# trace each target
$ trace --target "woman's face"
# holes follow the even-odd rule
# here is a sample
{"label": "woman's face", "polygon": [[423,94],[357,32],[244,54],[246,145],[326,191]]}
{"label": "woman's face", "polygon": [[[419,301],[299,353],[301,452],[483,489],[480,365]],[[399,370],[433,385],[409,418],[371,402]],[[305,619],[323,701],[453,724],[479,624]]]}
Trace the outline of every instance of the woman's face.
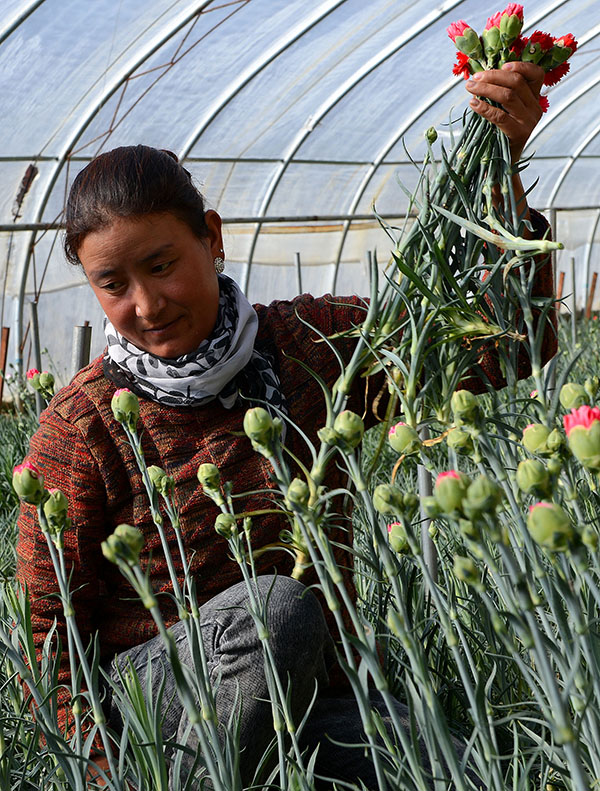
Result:
{"label": "woman's face", "polygon": [[132,218],[115,218],[111,224],[84,237],[77,253],[91,286],[108,318],[120,334],[141,349],[159,357],[174,358],[192,351],[212,332],[217,317],[219,297],[218,281],[214,267],[214,258],[222,254],[221,220],[217,213],[209,210],[206,214],[207,238],[198,238],[186,223],[169,213],[150,214]]}

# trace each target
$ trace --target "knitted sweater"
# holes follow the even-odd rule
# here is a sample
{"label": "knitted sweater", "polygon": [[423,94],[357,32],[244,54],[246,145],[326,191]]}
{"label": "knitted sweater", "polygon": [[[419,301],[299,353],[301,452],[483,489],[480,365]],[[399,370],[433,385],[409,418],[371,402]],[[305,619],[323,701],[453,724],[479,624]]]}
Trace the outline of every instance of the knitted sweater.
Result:
{"label": "knitted sweater", "polygon": [[[143,483],[122,427],[113,418],[110,403],[116,386],[104,375],[101,356],[77,374],[70,384],[59,391],[41,417],[40,428],[32,439],[29,458],[45,476],[45,486],[60,488],[69,499],[72,528],[65,532],[65,553],[78,626],[85,645],[97,630],[102,661],[157,635],[154,622],[116,566],[104,560],[99,546],[120,522],[135,524],[145,536],[140,565],[148,573],[167,625],[176,621],[175,605],[167,594],[173,591],[161,545],[152,520]],[[203,494],[195,476],[200,463],[212,462],[219,468],[223,481],[232,481],[237,513],[272,508],[272,501],[263,491],[273,488],[269,462],[253,450],[241,427],[246,405],[225,409],[218,401],[196,408],[165,407],[141,398],[139,431],[147,464],[160,466],[175,479],[174,496],[200,604],[241,579],[239,568],[229,556],[225,540],[215,533],[214,521],[220,510]],[[288,404],[291,421],[301,428],[310,441],[317,444],[317,432],[327,418],[320,384],[296,360],[301,360],[318,373],[330,388],[340,372],[334,353],[304,321],[328,337],[360,324],[365,317],[363,299],[302,296],[293,300],[255,306],[259,319],[258,343],[270,343],[276,355],[282,389]],[[17,579],[29,589],[35,646],[40,652],[46,635],[56,619],[57,633],[66,648],[66,628],[60,600],[50,594],[58,590],[46,544],[33,507],[22,505],[19,523]],[[287,522],[278,513],[270,513],[253,520],[252,537],[255,548],[276,542]],[[358,378],[347,406],[365,417],[367,427],[375,422],[370,407],[379,389]],[[257,561],[257,573],[291,574],[293,559],[284,550],[263,553]],[[285,442],[290,451],[310,468],[310,454],[302,435],[290,426]],[[481,355],[480,365],[494,386],[502,386],[502,377],[492,348]],[[536,294],[551,295],[553,282],[549,260],[538,269]],[[348,547],[351,507],[347,508],[332,539]],[[327,479],[330,490],[345,486],[345,474],[332,462]],[[353,593],[351,553],[338,548],[338,562],[346,569],[347,586]],[[555,334],[550,323],[543,343],[543,356],[548,359],[556,350]],[[347,363],[356,341],[339,337],[334,345]],[[68,684],[70,677],[67,653],[63,649],[58,682]],[[59,694],[61,726],[66,723],[68,694],[63,689]],[[174,559],[178,557],[174,532],[167,526],[167,536]],[[474,391],[484,388],[480,379],[468,383]],[[310,570],[303,581],[309,584],[315,581]],[[527,376],[527,360],[523,360],[521,375]],[[181,576],[181,564],[176,560],[177,573]]]}

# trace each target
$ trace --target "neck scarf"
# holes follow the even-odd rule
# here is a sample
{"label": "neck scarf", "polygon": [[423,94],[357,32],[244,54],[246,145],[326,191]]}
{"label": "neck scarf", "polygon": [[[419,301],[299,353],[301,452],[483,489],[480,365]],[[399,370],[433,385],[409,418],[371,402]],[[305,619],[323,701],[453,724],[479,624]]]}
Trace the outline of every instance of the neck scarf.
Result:
{"label": "neck scarf", "polygon": [[134,381],[136,391],[147,398],[164,405],[191,407],[201,406],[217,399],[228,409],[232,408],[241,396],[250,401],[249,405],[264,405],[274,416],[281,412],[287,414],[285,399],[281,390],[279,377],[275,369],[275,357],[265,348],[256,348],[255,343],[258,327],[258,316],[239,287],[232,279],[224,275],[219,275],[220,298],[217,320],[212,332],[195,351],[172,359],[162,358],[140,349],[121,335],[106,317],[104,329],[108,346],[107,355],[109,362]]}

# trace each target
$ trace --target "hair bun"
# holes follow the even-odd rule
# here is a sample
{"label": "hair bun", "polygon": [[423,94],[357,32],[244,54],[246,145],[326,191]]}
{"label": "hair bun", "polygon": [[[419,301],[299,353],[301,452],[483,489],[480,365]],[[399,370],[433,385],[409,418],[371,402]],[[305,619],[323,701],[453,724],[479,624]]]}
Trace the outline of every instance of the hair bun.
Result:
{"label": "hair bun", "polygon": [[175,153],[169,150],[165,149],[160,149],[160,151],[166,154],[176,161],[175,162],[179,163],[179,159]]}

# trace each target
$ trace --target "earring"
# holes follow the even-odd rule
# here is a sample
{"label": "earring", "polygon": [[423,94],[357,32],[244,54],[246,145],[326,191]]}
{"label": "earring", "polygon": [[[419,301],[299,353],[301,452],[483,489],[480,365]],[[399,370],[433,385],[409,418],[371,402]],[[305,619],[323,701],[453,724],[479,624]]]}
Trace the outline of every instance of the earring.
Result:
{"label": "earring", "polygon": [[220,256],[219,256],[214,259],[214,263],[215,271],[219,274],[223,273],[223,272],[225,268],[225,264],[224,259]]}

